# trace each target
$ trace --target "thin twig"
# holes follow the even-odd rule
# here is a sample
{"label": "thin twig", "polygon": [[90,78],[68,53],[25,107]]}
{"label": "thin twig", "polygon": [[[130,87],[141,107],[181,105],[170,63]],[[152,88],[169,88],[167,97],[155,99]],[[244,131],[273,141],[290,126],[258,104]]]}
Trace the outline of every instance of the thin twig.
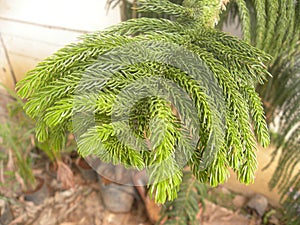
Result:
{"label": "thin twig", "polygon": [[132,13],[132,18],[137,18],[137,0],[133,0]]}
{"label": "thin twig", "polygon": [[3,47],[5,56],[10,70],[11,74],[14,84],[15,86],[17,82],[17,80],[12,66],[8,53],[8,51],[5,44],[1,34],[0,32],[0,41]]}

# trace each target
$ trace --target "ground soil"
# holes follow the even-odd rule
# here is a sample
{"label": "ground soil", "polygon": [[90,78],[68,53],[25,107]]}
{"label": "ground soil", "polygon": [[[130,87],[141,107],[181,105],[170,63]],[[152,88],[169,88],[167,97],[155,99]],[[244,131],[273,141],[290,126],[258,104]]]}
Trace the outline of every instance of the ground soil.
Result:
{"label": "ground soil", "polygon": [[[35,169],[38,174],[46,179],[49,195],[42,204],[36,205],[31,202],[25,201],[22,192],[17,192],[16,184],[10,183],[15,188],[9,188],[6,184],[6,188],[0,187],[0,193],[9,204],[13,214],[13,220],[10,225],[20,224],[21,225],[124,225],[153,225],[148,218],[146,208],[142,200],[137,196],[132,209],[129,213],[113,213],[106,209],[101,196],[99,181],[85,181],[76,167],[71,167],[74,175],[74,187],[67,189],[62,188],[62,183],[42,169]],[[198,208],[201,215],[199,217],[199,224],[208,225],[248,225],[263,224],[261,219],[254,213],[246,210],[244,206],[246,198],[241,197],[240,203],[235,204],[235,194],[223,187],[211,190],[205,205],[205,211],[202,206]]]}

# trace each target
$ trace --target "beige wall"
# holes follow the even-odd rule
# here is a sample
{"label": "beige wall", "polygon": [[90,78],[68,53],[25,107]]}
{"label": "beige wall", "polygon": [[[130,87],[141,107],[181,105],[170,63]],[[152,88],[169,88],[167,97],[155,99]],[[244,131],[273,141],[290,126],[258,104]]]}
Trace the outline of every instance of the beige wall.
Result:
{"label": "beige wall", "polygon": [[14,85],[14,80],[19,80],[25,75],[26,71],[30,70],[40,61],[68,43],[76,41],[77,37],[84,33],[102,29],[120,21],[120,16],[118,8],[107,11],[106,6],[106,0],[11,0],[0,0],[0,81],[12,88]]}

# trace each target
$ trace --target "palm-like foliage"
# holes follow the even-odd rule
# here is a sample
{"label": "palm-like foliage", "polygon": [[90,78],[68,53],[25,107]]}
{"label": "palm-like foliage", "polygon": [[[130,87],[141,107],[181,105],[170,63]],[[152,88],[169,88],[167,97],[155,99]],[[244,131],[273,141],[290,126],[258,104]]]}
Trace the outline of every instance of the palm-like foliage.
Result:
{"label": "palm-like foliage", "polygon": [[[237,0],[233,0],[230,8],[231,12],[226,14],[234,17],[238,15],[242,28],[244,40],[272,55],[273,58],[268,70],[274,77],[263,85],[258,85],[257,88],[263,99],[267,115],[267,119],[269,123],[273,123],[274,127],[272,137],[272,141],[276,148],[273,153],[273,157],[279,156],[279,162],[270,184],[271,189],[278,185],[290,224],[298,224],[300,219],[299,215],[300,198],[297,194],[300,188],[300,176],[299,171],[294,170],[299,168],[300,156],[299,142],[300,140],[300,113],[299,109],[300,97],[300,19],[300,1],[279,0],[258,1],[250,0],[245,1]],[[228,18],[225,15],[224,19]]]}
{"label": "palm-like foliage", "polygon": [[[41,142],[51,139],[57,151],[63,147],[66,129],[78,134],[78,150],[83,156],[96,155],[104,161],[116,164],[122,163],[128,167],[148,170],[151,184],[150,191],[154,196],[156,201],[161,203],[176,198],[179,187],[182,181],[183,167],[188,164],[196,178],[202,182],[208,181],[213,186],[225,181],[230,167],[236,172],[240,181],[246,183],[253,182],[256,165],[256,140],[264,146],[268,146],[269,138],[261,101],[254,89],[254,83],[258,82],[263,83],[268,72],[265,64],[269,59],[268,55],[246,43],[212,28],[220,9],[219,1],[185,1],[182,6],[166,0],[140,1],[139,10],[169,15],[169,19],[142,18],[129,20],[105,30],[83,36],[78,43],[68,45],[37,65],[17,86],[19,95],[28,100],[24,108],[28,114],[37,120],[36,129],[37,137]],[[93,120],[86,119],[88,112],[93,114]],[[177,89],[169,88],[168,83],[176,84]],[[143,94],[140,102],[133,100]],[[183,98],[182,92],[176,90],[182,90],[187,97]],[[132,130],[133,136],[128,135]],[[159,7],[158,2],[164,6]],[[128,122],[123,120],[128,117]]]}

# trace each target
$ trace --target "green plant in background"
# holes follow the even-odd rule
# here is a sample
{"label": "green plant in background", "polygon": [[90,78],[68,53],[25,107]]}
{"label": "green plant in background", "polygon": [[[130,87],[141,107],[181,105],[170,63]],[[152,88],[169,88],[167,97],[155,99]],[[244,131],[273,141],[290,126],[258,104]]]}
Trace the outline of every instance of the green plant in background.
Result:
{"label": "green plant in background", "polygon": [[262,85],[256,85],[256,89],[260,94],[264,103],[268,123],[273,124],[271,132],[272,142],[276,147],[273,153],[273,157],[270,163],[274,162],[275,157],[279,157],[278,164],[270,182],[270,188],[278,187],[281,195],[281,200],[285,210],[285,217],[289,224],[298,224],[300,220],[300,199],[299,195],[300,185],[300,171],[297,171],[300,165],[300,134],[300,113],[299,109],[300,105],[300,13],[300,2],[292,0],[276,0],[260,1],[248,0],[244,1],[238,0],[233,0],[222,18],[224,23],[230,18],[232,22],[237,15],[242,29],[243,39],[249,43],[263,50],[272,56],[272,60],[268,66],[268,71],[274,76]]}
{"label": "green plant in background", "polygon": [[[271,59],[268,55],[243,41],[213,29],[222,7],[219,0],[211,1],[184,1],[182,6],[166,0],[139,1],[138,11],[169,15],[169,19],[144,18],[132,19],[102,31],[83,36],[80,42],[66,46],[39,64],[17,85],[18,93],[21,97],[29,99],[24,106],[26,113],[36,120],[36,134],[39,141],[43,142],[52,139],[54,149],[61,150],[64,144],[66,130],[79,133],[78,151],[82,156],[95,155],[105,162],[120,163],[139,169],[149,168],[150,192],[158,203],[163,203],[167,200],[174,200],[182,182],[183,167],[187,164],[196,178],[202,182],[209,182],[213,187],[227,180],[229,167],[233,169],[242,183],[251,183],[254,179],[254,173],[257,167],[256,156],[256,140],[264,146],[269,145],[269,136],[262,105],[254,87],[254,83],[264,81],[269,74],[265,65]],[[125,144],[128,139],[128,124],[118,119],[128,109],[120,107],[116,114],[116,118],[112,118],[115,100],[129,102],[136,97],[132,92],[121,93],[123,88],[133,83],[141,85],[146,92],[165,84],[157,84],[154,80],[170,80],[181,88],[196,107],[196,113],[191,112],[189,107],[185,107],[186,102],[181,102],[183,93],[177,93],[170,89],[165,93],[169,98],[163,99],[159,96],[148,96],[130,108],[129,129],[133,131],[137,141],[133,141],[129,146]],[[213,77],[204,69],[198,65],[192,64],[193,60],[200,61],[211,71]],[[94,122],[84,120],[85,112],[94,112]],[[74,109],[77,116],[83,116],[81,123],[74,125]],[[169,46],[176,46],[178,55],[169,54]],[[192,137],[199,137],[196,147],[190,144]],[[222,106],[224,109],[224,126],[220,127],[221,121]],[[145,60],[145,58],[160,59],[170,63],[163,63],[153,60]],[[185,66],[185,71],[171,65]],[[180,107],[176,108],[170,99],[174,100]],[[219,95],[215,102],[210,95]],[[215,81],[214,91],[208,92]],[[187,58],[178,57],[182,52]],[[186,67],[186,58],[191,63]],[[211,79],[208,84],[205,79]],[[144,46],[139,43],[149,44]]]}
{"label": "green plant in background", "polygon": [[23,103],[21,99],[13,92],[8,89],[6,89],[14,100],[8,105],[9,114],[10,118],[9,118],[4,122],[0,124],[0,136],[2,139],[2,143],[5,148],[12,152],[12,157],[13,157],[17,172],[23,180],[24,186],[22,187],[25,191],[34,189],[36,185],[36,180],[32,170],[32,157],[30,156],[32,148],[34,147],[32,144],[32,140],[34,136],[34,124],[32,120],[26,115],[23,109]]}
{"label": "green plant in background", "polygon": [[[1,84],[8,93],[12,100],[8,103],[7,107],[9,114],[9,118],[3,118],[3,123],[0,124],[0,137],[2,138],[3,146],[8,151],[12,151],[12,157],[14,161],[14,165],[17,173],[22,179],[24,184],[22,188],[26,191],[27,190],[33,190],[36,186],[36,178],[33,173],[32,168],[34,163],[34,159],[32,151],[37,148],[45,153],[52,163],[56,163],[61,161],[61,152],[57,152],[53,151],[51,145],[53,144],[50,139],[44,143],[40,143],[36,141],[35,134],[35,122],[27,115],[23,109],[25,103],[16,94],[8,88]],[[66,145],[63,150],[67,150],[69,149]],[[72,151],[74,147],[71,145]]]}

